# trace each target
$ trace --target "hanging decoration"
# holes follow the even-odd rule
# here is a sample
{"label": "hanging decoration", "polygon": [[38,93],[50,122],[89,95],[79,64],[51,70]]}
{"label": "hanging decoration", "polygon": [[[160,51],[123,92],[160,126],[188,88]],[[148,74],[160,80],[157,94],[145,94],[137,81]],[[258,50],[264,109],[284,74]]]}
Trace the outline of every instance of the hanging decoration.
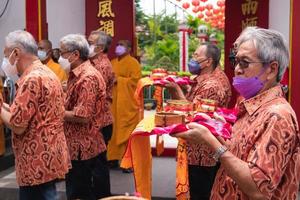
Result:
{"label": "hanging decoration", "polygon": [[199,0],[192,0],[192,5],[196,7],[197,5],[198,7],[200,3]]}
{"label": "hanging decoration", "polygon": [[182,6],[184,9],[188,9],[190,6],[191,5],[187,2],[186,2],[182,4]]}
{"label": "hanging decoration", "polygon": [[[225,0],[219,0],[216,2],[212,3],[211,1],[205,0],[184,0],[186,1],[182,3],[182,7],[186,10],[189,9],[200,19],[206,22],[211,25],[211,27],[218,29],[224,30],[225,16]],[[182,0],[178,0],[176,1],[180,1]]]}

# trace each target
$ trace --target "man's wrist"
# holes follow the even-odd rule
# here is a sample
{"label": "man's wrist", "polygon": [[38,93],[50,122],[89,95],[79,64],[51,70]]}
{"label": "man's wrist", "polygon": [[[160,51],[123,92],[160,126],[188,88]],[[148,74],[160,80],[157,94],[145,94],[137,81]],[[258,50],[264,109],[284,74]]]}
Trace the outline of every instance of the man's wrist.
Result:
{"label": "man's wrist", "polygon": [[226,146],[222,145],[221,146],[220,145],[212,156],[213,159],[218,162],[221,156],[228,151],[228,148]]}

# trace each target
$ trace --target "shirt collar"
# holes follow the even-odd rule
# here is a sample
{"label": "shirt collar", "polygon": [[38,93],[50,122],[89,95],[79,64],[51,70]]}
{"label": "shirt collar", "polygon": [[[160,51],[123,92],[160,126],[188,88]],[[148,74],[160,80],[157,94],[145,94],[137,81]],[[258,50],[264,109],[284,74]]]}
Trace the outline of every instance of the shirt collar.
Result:
{"label": "shirt collar", "polygon": [[38,60],[33,61],[31,65],[25,69],[25,70],[18,80],[17,80],[15,84],[19,87],[23,80],[25,76],[29,74],[33,69],[39,66],[43,65],[40,60],[36,59]]}
{"label": "shirt collar", "polygon": [[119,63],[120,62],[124,59],[130,57],[132,55],[128,54],[126,55],[119,60],[119,58],[117,56],[116,59]]}
{"label": "shirt collar", "polygon": [[[239,105],[239,111],[244,112],[242,111],[247,111],[249,115],[251,115],[255,113],[260,107],[274,99],[278,98],[279,97],[283,97],[283,95],[284,95],[280,85],[277,85],[267,90],[262,93],[255,96],[249,99],[241,101]],[[241,112],[240,114],[242,114]]]}
{"label": "shirt collar", "polygon": [[91,64],[89,60],[88,60],[84,62],[71,71],[76,77],[78,77],[84,69],[86,65],[87,65]]}
{"label": "shirt collar", "polygon": [[195,80],[197,82],[201,82],[206,79],[210,77],[215,75],[218,71],[219,70],[221,70],[217,67],[210,73],[208,73],[201,75],[196,76],[193,80]]}
{"label": "shirt collar", "polygon": [[99,55],[92,59],[90,59],[90,62],[94,64],[96,64],[100,63],[102,59],[106,59],[107,58],[107,54],[103,53],[100,53]]}
{"label": "shirt collar", "polygon": [[51,58],[50,58],[46,65],[51,65],[55,63],[53,59]]}

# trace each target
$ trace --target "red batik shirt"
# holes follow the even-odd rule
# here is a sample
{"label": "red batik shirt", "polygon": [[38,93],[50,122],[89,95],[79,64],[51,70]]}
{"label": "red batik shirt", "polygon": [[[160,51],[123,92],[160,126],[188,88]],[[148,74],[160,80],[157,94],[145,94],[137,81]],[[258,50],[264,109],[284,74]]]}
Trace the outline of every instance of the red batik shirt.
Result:
{"label": "red batik shirt", "polygon": [[103,103],[105,99],[105,83],[101,75],[92,65],[89,60],[84,62],[69,73],[69,78],[67,83],[67,87],[65,107],[66,111],[74,111],[75,116],[86,118],[90,121],[87,123],[80,123],[65,121],[64,125],[67,142],[72,160],[86,160],[92,158],[105,151],[106,147],[102,135],[99,130],[103,123],[101,115],[103,108]]}
{"label": "red batik shirt", "polygon": [[12,140],[15,157],[15,162],[17,181],[20,186],[29,186],[42,184],[63,176],[67,173],[70,166],[70,159],[63,128],[64,108],[64,100],[62,87],[60,82],[54,73],[39,61],[35,61],[31,66],[30,65],[16,83],[16,93],[15,98],[10,108],[11,114],[12,115],[10,121],[14,126],[26,128],[25,132],[20,135],[12,133]]}
{"label": "red batik shirt", "polygon": [[[297,200],[300,177],[300,148],[299,144],[300,138],[296,116],[290,105],[285,99],[280,86],[276,86],[250,99],[243,101],[239,104],[239,113],[237,122],[234,124],[232,138],[229,144],[229,151],[240,159],[248,163],[253,181],[262,194],[268,199],[275,200]],[[233,179],[229,177],[221,164],[221,166],[215,179],[215,182],[211,194],[211,200],[246,200],[250,199],[240,189]]]}
{"label": "red batik shirt", "polygon": [[114,78],[115,78],[111,63],[107,56],[107,54],[101,54],[96,58],[91,60],[91,62],[93,65],[101,74],[102,75],[106,85],[106,100],[104,106],[103,111],[101,114],[101,115],[103,118],[103,127],[107,126],[113,123],[113,118],[111,110],[112,96],[112,91],[114,83]]}
{"label": "red batik shirt", "polygon": [[[202,99],[211,99],[216,101],[219,107],[227,107],[231,97],[231,87],[228,79],[224,72],[218,67],[211,73],[202,75],[196,77],[196,83],[192,86],[191,90],[187,95],[187,100],[195,103]],[[206,145],[202,144],[193,144],[189,143],[187,146],[188,160],[188,165],[212,166],[216,165],[215,160],[211,156],[213,153]]]}

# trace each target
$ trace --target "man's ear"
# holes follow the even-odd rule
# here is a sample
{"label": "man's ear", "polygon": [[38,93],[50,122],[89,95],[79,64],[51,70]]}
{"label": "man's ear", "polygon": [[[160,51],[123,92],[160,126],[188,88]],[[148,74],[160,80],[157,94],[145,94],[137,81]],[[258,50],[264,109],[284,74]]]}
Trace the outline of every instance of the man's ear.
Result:
{"label": "man's ear", "polygon": [[100,45],[96,46],[96,49],[100,51],[101,52],[105,51],[104,50],[104,45]]}
{"label": "man's ear", "polygon": [[132,50],[132,48],[131,47],[127,47],[127,52],[130,54]]}
{"label": "man's ear", "polygon": [[21,54],[21,49],[17,47],[13,49],[12,52],[11,57],[13,58],[14,62],[18,59],[20,58]]}
{"label": "man's ear", "polygon": [[21,49],[17,47],[14,49],[13,50],[13,55],[17,56],[18,57],[19,57],[21,53]]}
{"label": "man's ear", "polygon": [[212,66],[213,65],[213,61],[212,58],[208,58],[207,61],[204,62],[207,62],[207,66]]}
{"label": "man's ear", "polygon": [[80,52],[77,50],[75,50],[74,53],[76,60],[80,58]]}
{"label": "man's ear", "polygon": [[271,80],[275,78],[277,81],[277,77],[279,72],[279,63],[276,61],[272,61],[269,65],[267,72],[267,80]]}

